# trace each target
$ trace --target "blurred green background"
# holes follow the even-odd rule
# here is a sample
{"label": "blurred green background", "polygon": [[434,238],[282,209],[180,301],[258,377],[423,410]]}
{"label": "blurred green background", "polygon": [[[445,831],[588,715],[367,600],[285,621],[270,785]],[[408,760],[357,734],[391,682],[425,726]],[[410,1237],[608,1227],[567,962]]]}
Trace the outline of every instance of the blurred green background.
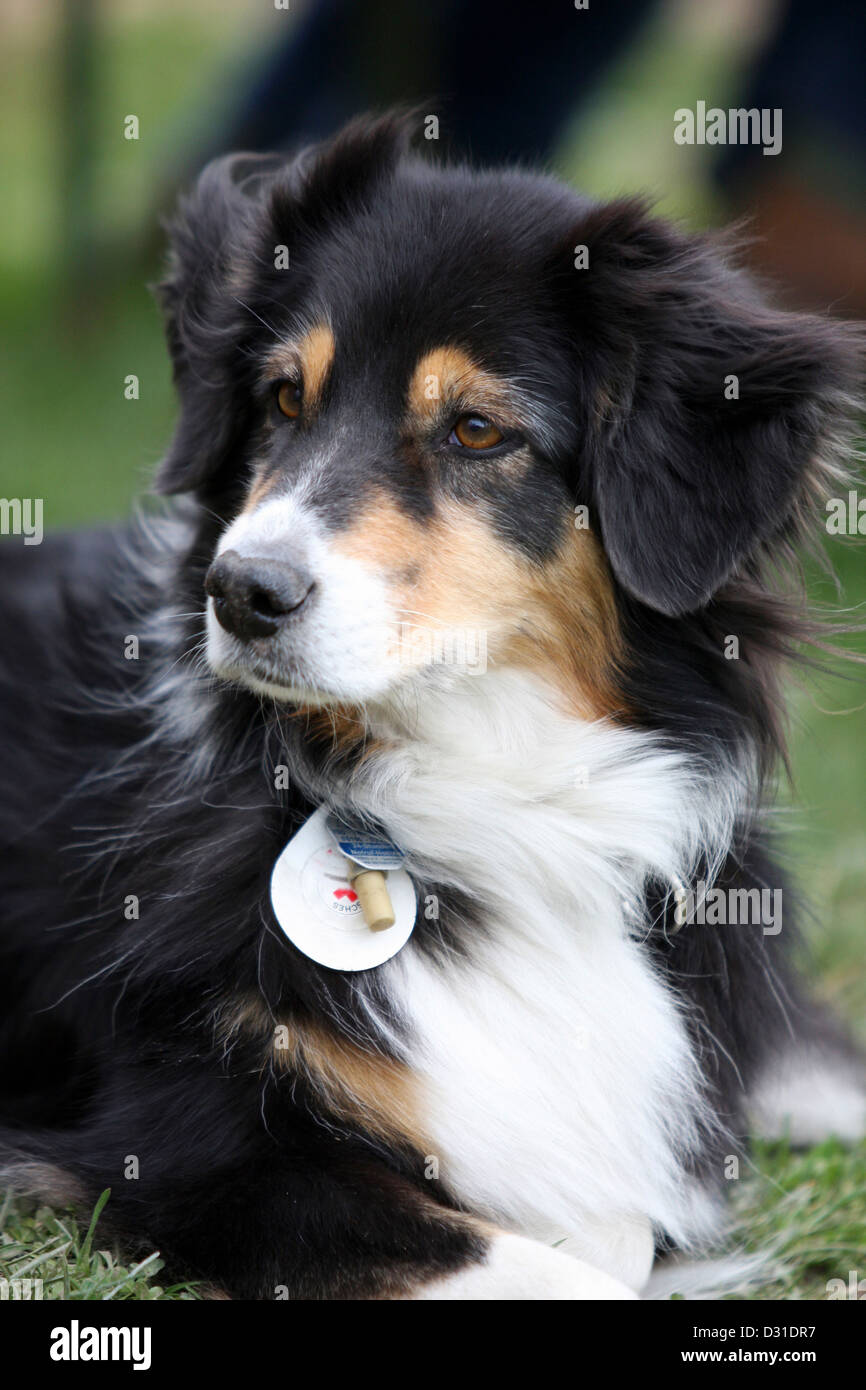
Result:
{"label": "blurred green background", "polygon": [[[172,429],[174,402],[160,319],[147,285],[159,275],[161,244],[157,223],[182,170],[189,170],[225,114],[224,102],[236,92],[260,55],[296,20],[261,0],[124,0],[93,7],[97,20],[92,49],[78,47],[83,6],[34,0],[6,0],[0,37],[0,159],[4,200],[0,228],[0,303],[3,325],[0,409],[4,423],[0,495],[42,497],[49,529],[122,517],[147,484]],[[735,101],[769,6],[729,0],[713,4],[663,3],[598,85],[568,130],[556,159],[562,173],[599,197],[641,190],[655,198],[660,210],[697,227],[719,224],[730,214],[711,179],[707,149],[678,147],[671,138],[672,112],[703,97],[725,106]],[[823,991],[866,1038],[866,796],[866,684],[855,670],[853,678],[809,677],[793,698],[795,795],[781,788],[779,822],[785,833],[788,857],[816,911],[811,938]],[[753,1232],[776,1217],[780,1184],[800,1196],[802,1223],[787,1217],[789,1229],[818,1231],[794,1276],[802,1283],[775,1287],[766,1296],[799,1296],[823,1287],[822,1218],[810,1204],[824,1182],[827,1211],[837,1211],[845,1182],[853,1195],[844,1237],[852,1260],[864,1242],[863,1159],[840,1177],[848,1158],[818,1149],[808,1160],[758,1154],[769,1186],[766,1207],[761,1189],[743,1218]],[[865,618],[866,555],[854,541],[828,543],[843,588],[840,597],[827,577],[812,576],[813,598],[843,607],[852,621]],[[53,1216],[13,1208],[4,1237],[11,1268],[40,1242],[53,1249]],[[124,118],[133,113],[141,122],[138,141],[123,139]],[[140,379],[140,399],[124,399],[124,378],[132,372]],[[133,1280],[125,1297],[162,1297],[160,1289],[135,1293]]]}

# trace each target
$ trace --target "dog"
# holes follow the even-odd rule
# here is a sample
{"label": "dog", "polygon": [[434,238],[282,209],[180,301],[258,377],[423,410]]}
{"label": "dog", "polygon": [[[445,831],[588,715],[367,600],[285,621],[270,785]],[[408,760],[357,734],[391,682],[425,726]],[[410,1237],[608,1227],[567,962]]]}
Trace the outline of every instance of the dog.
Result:
{"label": "dog", "polygon": [[413,117],[368,116],[296,156],[229,156],[209,165],[171,223],[171,263],[159,291],[181,407],[156,486],[168,498],[126,526],[2,548],[2,958],[0,1159],[5,1186],[86,1206],[111,1189],[103,1220],[128,1247],[154,1249],[212,1293],[237,1299],[371,1300],[632,1299],[645,1290],[658,1256],[709,1251],[725,1230],[725,1165],[753,1132],[805,1141],[864,1133],[866,1091],[857,1051],[795,977],[793,895],[773,858],[764,788],[784,753],[783,676],[811,628],[792,560],[846,466],[861,376],[862,338],[850,325],[775,309],[723,237],[685,234],[633,199],[598,205],[545,174],[432,161],[412,150]]}

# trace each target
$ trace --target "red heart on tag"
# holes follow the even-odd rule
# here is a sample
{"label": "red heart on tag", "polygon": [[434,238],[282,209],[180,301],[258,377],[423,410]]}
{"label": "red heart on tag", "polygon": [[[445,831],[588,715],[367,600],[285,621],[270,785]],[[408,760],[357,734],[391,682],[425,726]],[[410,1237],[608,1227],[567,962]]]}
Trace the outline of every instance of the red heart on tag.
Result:
{"label": "red heart on tag", "polygon": [[352,902],[357,901],[357,895],[355,891],[349,888],[342,888],[334,890],[333,896],[338,899],[343,898],[347,898]]}

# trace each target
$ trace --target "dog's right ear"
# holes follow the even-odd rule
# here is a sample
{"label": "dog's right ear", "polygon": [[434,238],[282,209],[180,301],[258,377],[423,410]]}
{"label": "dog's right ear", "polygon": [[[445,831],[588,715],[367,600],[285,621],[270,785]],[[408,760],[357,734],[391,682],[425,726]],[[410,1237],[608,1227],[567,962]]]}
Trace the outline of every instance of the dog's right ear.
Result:
{"label": "dog's right ear", "polygon": [[156,486],[163,494],[197,490],[216,494],[231,480],[250,429],[256,350],[264,335],[272,340],[290,300],[289,285],[302,277],[287,278],[274,259],[277,248],[292,243],[292,262],[331,223],[348,215],[396,166],[410,144],[419,122],[418,111],[395,110],[376,116],[360,116],[323,144],[307,147],[291,158],[283,155],[234,154],[209,163],[170,224],[171,256],[168,274],[157,292],[165,313],[181,414],[172,443],[157,475]]}
{"label": "dog's right ear", "polygon": [[236,154],[217,159],[206,166],[191,193],[182,199],[168,227],[171,247],[168,272],[156,292],[165,314],[167,336],[181,412],[169,450],[157,473],[156,488],[161,493],[176,493],[204,487],[218,487],[247,429],[248,389],[244,368],[244,342],[250,331],[250,315],[243,309],[240,281],[232,288],[236,267],[243,263],[265,197],[277,173],[288,166],[284,156]]}

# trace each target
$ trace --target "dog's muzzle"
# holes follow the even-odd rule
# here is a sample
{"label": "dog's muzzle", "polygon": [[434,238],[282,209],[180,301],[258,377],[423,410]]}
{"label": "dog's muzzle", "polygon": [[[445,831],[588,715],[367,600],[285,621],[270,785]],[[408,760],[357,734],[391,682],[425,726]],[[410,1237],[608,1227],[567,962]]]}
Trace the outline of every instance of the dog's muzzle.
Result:
{"label": "dog's muzzle", "polygon": [[243,641],[273,637],[303,610],[307,612],[316,587],[314,579],[306,570],[272,558],[242,555],[228,549],[211,564],[205,579],[205,590],[213,602],[215,615],[220,625],[233,636]]}

